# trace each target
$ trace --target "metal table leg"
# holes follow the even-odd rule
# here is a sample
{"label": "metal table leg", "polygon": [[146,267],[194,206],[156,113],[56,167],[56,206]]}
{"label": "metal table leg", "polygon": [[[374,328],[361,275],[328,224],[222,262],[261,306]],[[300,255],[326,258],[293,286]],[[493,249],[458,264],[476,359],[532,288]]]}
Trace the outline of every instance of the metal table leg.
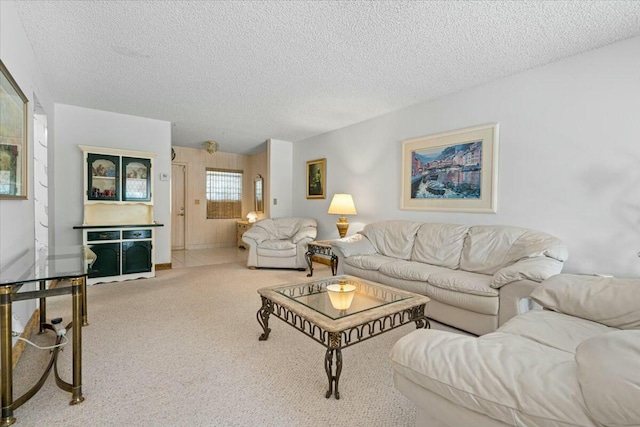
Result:
{"label": "metal table leg", "polygon": [[79,404],[85,400],[82,394],[82,337],[83,311],[87,304],[83,304],[84,296],[84,289],[86,289],[86,277],[72,279],[73,319],[72,335],[73,347],[73,355],[72,368],[73,372],[72,387],[72,398],[69,405]]}
{"label": "metal table leg", "polygon": [[312,277],[313,275],[313,269],[312,260],[314,253],[313,251],[309,250],[305,253],[305,255],[306,261],[309,267],[309,272],[307,275],[307,277]]}
{"label": "metal table leg", "polygon": [[82,326],[87,326],[89,325],[88,320],[88,315],[87,294],[87,290],[86,277],[82,277],[81,279],[82,281],[81,285],[82,297]]}
{"label": "metal table leg", "polygon": [[11,286],[0,287],[0,319],[2,322],[0,335],[1,359],[0,363],[2,372],[1,379],[2,384],[1,387],[1,413],[0,426],[4,427],[11,425],[16,421],[13,415],[13,387],[12,378],[13,374],[12,367],[12,342],[11,335],[12,315]]}
{"label": "metal table leg", "polygon": [[263,329],[263,333],[260,335],[259,339],[260,341],[267,340],[269,336],[271,330],[268,324],[270,315],[273,311],[273,302],[265,297],[261,297],[262,299],[262,304],[261,308],[257,311],[257,320]]}
{"label": "metal table leg", "polygon": [[[46,298],[42,297],[39,300],[39,335],[45,332],[44,326],[46,323]],[[46,281],[42,280],[43,281],[39,281],[39,290],[43,292],[46,288]]]}
{"label": "metal table leg", "polygon": [[[329,333],[329,345],[327,348],[325,356],[325,370],[327,374],[329,385],[325,397],[329,398],[333,393],[336,399],[340,399],[339,388],[338,390],[340,376],[342,368],[341,337],[341,333]],[[333,369],[333,364],[334,354],[336,363],[335,373]]]}
{"label": "metal table leg", "polygon": [[333,255],[332,253],[330,262],[331,266],[332,274],[334,276],[336,276],[337,272],[338,262],[338,257],[334,254]]}

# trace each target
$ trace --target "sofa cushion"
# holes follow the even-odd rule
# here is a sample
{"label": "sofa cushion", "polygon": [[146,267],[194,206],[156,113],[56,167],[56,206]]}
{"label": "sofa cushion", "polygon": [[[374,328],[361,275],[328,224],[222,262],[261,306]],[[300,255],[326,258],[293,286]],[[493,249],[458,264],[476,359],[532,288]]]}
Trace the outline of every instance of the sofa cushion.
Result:
{"label": "sofa cushion", "polygon": [[289,239],[296,234],[299,229],[305,227],[316,227],[317,225],[315,219],[310,218],[288,217],[281,218],[267,218],[256,222],[253,227],[257,227],[266,230],[273,239]]}
{"label": "sofa cushion", "polygon": [[547,346],[571,353],[575,353],[577,347],[582,341],[599,335],[618,330],[598,323],[552,311],[536,309],[511,318],[496,331],[521,336]]}
{"label": "sofa cushion", "polygon": [[434,286],[453,291],[483,296],[499,296],[499,291],[490,287],[492,277],[486,275],[455,270],[447,270],[442,272],[434,273],[429,276],[429,283]]}
{"label": "sofa cushion", "polygon": [[371,270],[378,271],[383,264],[397,261],[397,259],[377,254],[375,255],[370,255],[354,256],[347,258],[343,261],[350,266],[365,270]]}
{"label": "sofa cushion", "polygon": [[393,221],[386,221],[368,224],[359,232],[367,237],[372,244],[380,254],[391,257],[408,260],[410,259],[416,234],[422,223],[408,221],[397,220]]}
{"label": "sofa cushion", "polygon": [[577,367],[578,380],[589,411],[595,420],[607,426],[636,426],[640,424],[640,330],[623,330],[600,335],[587,340],[578,346],[575,356]]}
{"label": "sofa cushion", "polygon": [[296,257],[296,245],[288,240],[272,240],[263,241],[257,248],[257,253],[259,256],[276,257]]}
{"label": "sofa cushion", "polygon": [[512,245],[506,258],[506,262],[514,262],[523,258],[540,257],[545,256],[563,262],[567,260],[568,256],[568,248],[562,241],[555,237],[545,233],[533,230],[526,230]]}
{"label": "sofa cushion", "polygon": [[[426,288],[426,295],[434,301],[440,302],[444,304],[472,312],[477,313],[494,316],[498,315],[499,305],[499,297],[482,296],[469,293],[459,292],[433,286],[429,284]],[[495,330],[494,326],[491,330]]]}
{"label": "sofa cushion", "polygon": [[476,338],[434,330],[416,330],[401,338],[390,351],[391,362],[396,372],[453,403],[513,426],[595,426],[589,417],[576,375],[576,367],[573,354],[557,350],[527,339],[509,334],[495,332]]}
{"label": "sofa cushion", "polygon": [[502,268],[510,265],[522,259],[543,256],[547,256],[564,262],[567,257],[567,248],[560,240],[545,233],[516,227],[500,226],[474,226],[469,229],[465,241],[460,262],[460,269],[467,271],[493,275]]}
{"label": "sofa cushion", "polygon": [[505,261],[508,252],[513,244],[526,230],[521,228],[500,226],[472,226],[469,230],[466,236],[460,262],[460,269],[467,271],[492,275],[501,268],[507,265]]}
{"label": "sofa cushion", "polygon": [[357,233],[354,235],[340,239],[331,241],[331,246],[340,250],[345,257],[350,257],[356,255],[372,255],[377,253],[376,249],[364,235]]}
{"label": "sofa cushion", "polygon": [[494,274],[491,286],[496,289],[513,282],[521,280],[532,280],[537,282],[541,282],[546,279],[552,276],[560,273],[563,267],[563,262],[557,260],[546,256],[538,256],[536,257],[522,259],[513,264],[502,268]]}
{"label": "sofa cushion", "polygon": [[407,280],[420,281],[426,282],[431,275],[435,273],[445,273],[451,271],[445,268],[413,261],[397,260],[397,261],[384,264],[380,266],[379,270],[381,273],[391,277]]}
{"label": "sofa cushion", "polygon": [[468,226],[448,224],[422,224],[418,230],[415,240],[411,257],[412,260],[453,269],[459,269],[460,258],[465,237],[469,228]]}
{"label": "sofa cushion", "polygon": [[600,323],[611,327],[623,329],[640,329],[640,279],[626,279],[564,274],[559,274],[546,280],[532,292],[530,297],[536,302],[546,308],[563,313]]}

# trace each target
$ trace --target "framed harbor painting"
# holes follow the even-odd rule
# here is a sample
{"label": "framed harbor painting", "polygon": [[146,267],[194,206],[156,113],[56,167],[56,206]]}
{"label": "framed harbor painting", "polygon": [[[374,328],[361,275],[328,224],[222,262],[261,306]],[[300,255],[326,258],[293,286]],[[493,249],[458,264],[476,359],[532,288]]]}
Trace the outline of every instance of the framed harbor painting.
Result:
{"label": "framed harbor painting", "polygon": [[0,199],[27,199],[27,148],[28,144],[27,135],[27,108],[28,100],[15,81],[0,59]]}
{"label": "framed harbor painting", "polygon": [[406,140],[402,142],[402,184],[401,209],[414,210],[489,213],[495,213],[497,209],[498,123],[493,123]]}
{"label": "framed harbor painting", "polygon": [[307,178],[306,183],[306,199],[325,199],[326,179],[326,158],[322,159],[313,160],[306,163],[306,174]]}

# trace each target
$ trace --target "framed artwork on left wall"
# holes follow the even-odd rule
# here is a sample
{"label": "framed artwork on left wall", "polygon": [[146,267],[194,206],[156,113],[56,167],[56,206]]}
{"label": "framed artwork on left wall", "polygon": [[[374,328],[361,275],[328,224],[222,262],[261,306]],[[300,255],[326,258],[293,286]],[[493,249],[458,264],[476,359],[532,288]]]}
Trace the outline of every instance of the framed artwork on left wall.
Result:
{"label": "framed artwork on left wall", "polygon": [[326,199],[326,158],[314,160],[306,162],[306,174],[307,178],[306,183],[306,199]]}
{"label": "framed artwork on left wall", "polygon": [[27,110],[28,100],[9,72],[4,64],[0,59],[0,199],[27,199],[27,166],[28,162],[27,149],[28,144],[27,133]]}

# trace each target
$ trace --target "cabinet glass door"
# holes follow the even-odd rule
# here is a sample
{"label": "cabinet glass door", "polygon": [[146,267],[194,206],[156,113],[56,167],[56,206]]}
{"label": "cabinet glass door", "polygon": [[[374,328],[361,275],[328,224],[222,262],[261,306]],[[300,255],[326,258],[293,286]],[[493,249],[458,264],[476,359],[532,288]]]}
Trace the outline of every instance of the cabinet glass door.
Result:
{"label": "cabinet glass door", "polygon": [[88,193],[87,195],[89,200],[119,200],[119,157],[99,154],[88,154]]}
{"label": "cabinet glass door", "polygon": [[127,157],[123,157],[122,162],[123,172],[122,177],[123,195],[122,200],[129,201],[150,201],[151,197],[150,181],[151,173],[151,163],[149,159],[144,159]]}

